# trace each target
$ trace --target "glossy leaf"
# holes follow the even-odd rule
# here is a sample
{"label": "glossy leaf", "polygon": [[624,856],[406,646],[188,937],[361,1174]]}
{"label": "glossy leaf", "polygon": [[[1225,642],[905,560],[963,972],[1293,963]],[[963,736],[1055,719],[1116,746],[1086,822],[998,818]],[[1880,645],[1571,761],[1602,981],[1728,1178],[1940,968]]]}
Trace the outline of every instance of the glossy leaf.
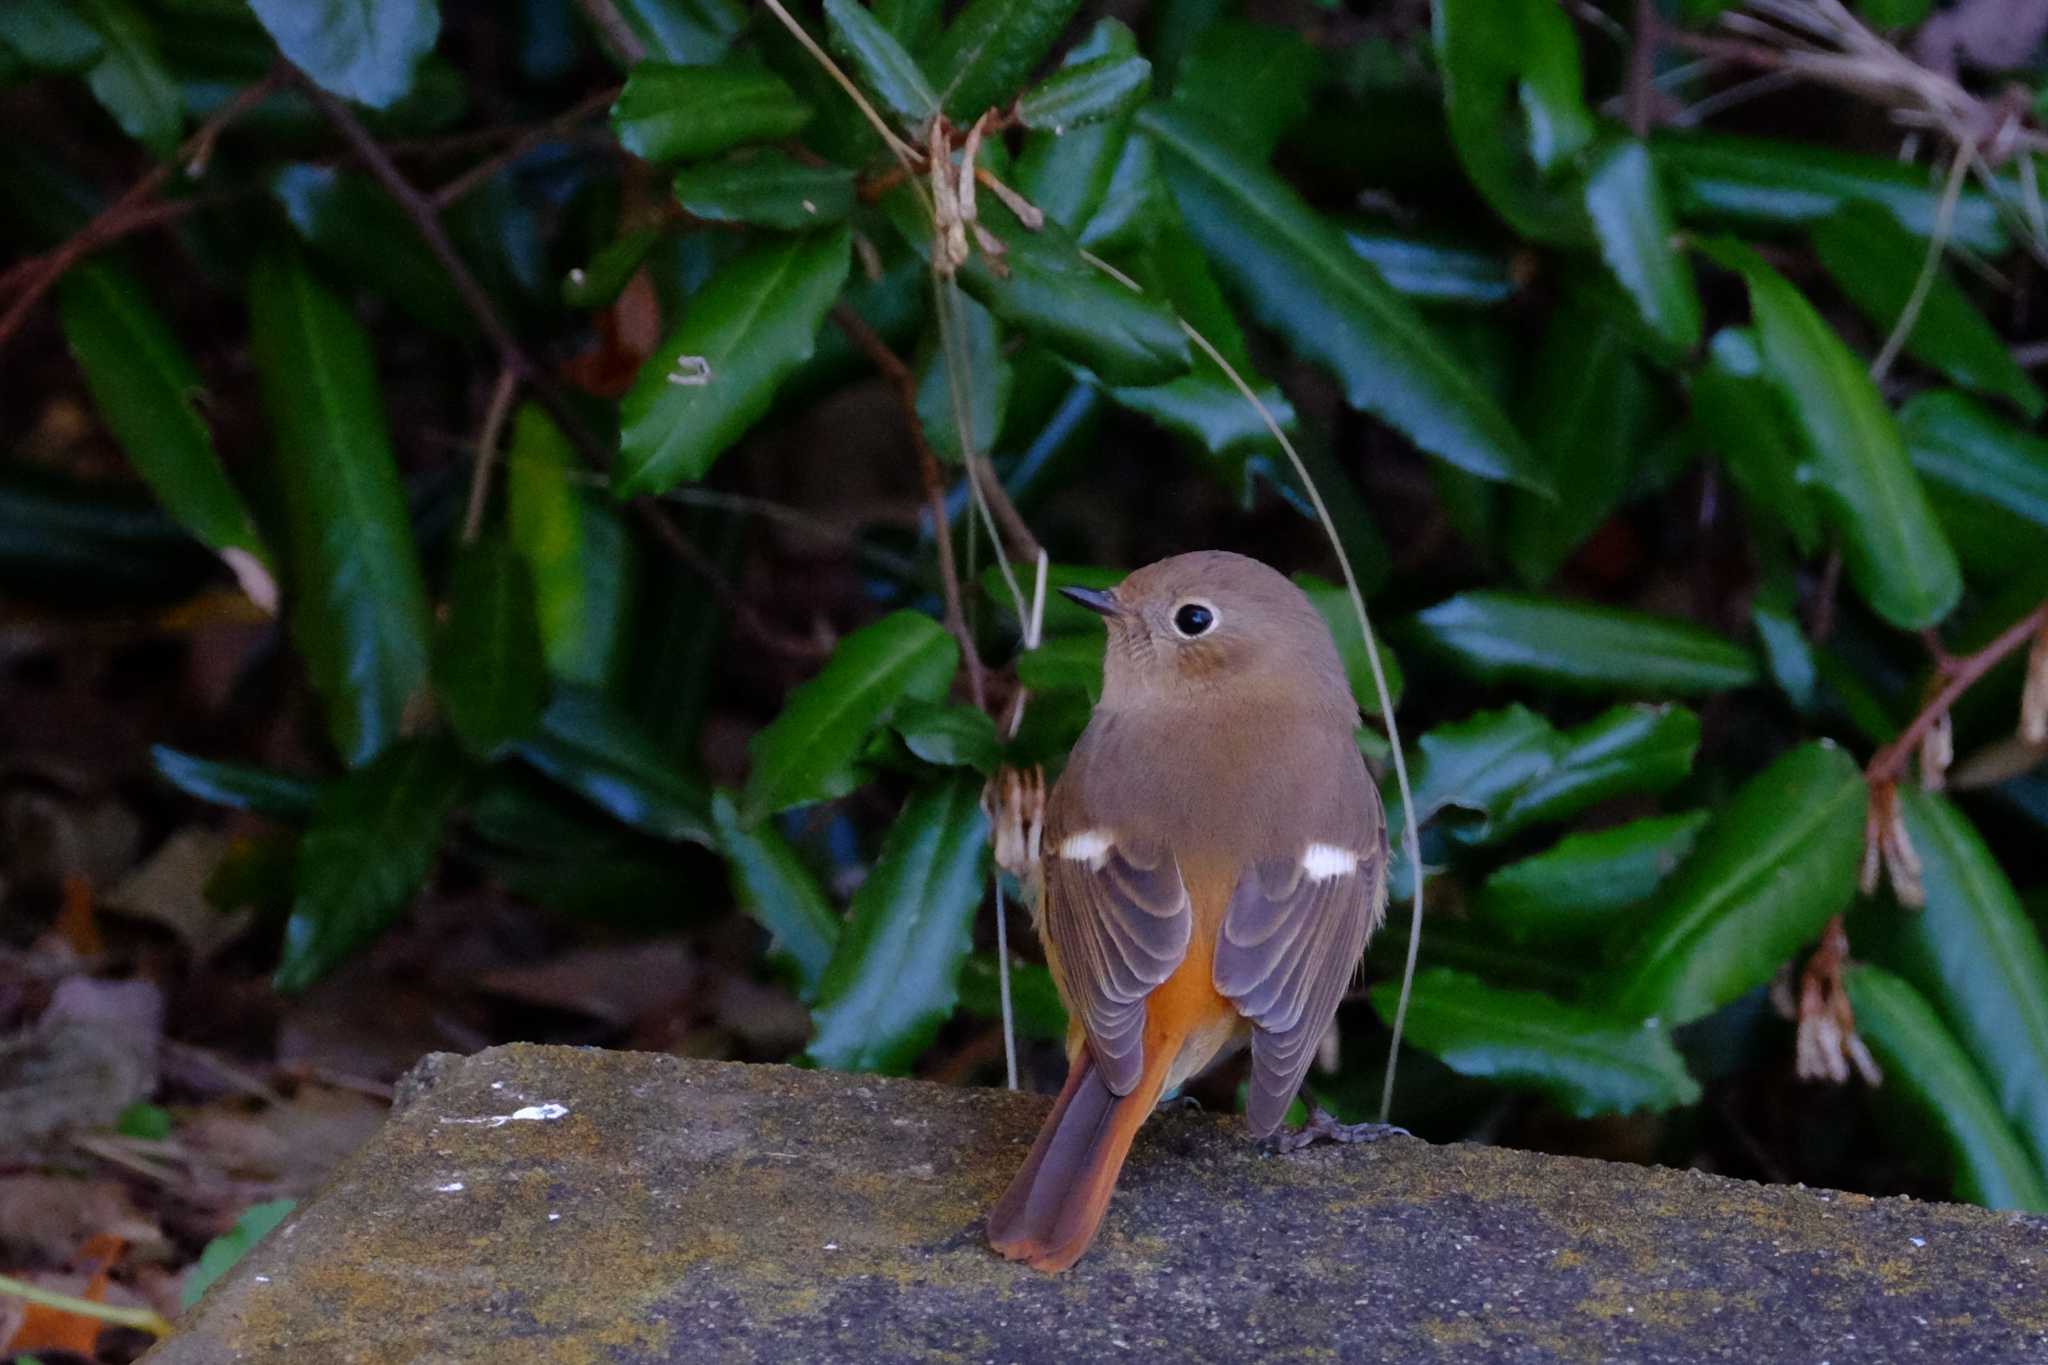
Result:
{"label": "glossy leaf", "polygon": [[488,534],[461,550],[454,563],[447,614],[436,643],[434,666],[437,690],[451,726],[470,753],[487,758],[530,734],[540,719],[548,682],[530,572],[503,535]]}
{"label": "glossy leaf", "polygon": [[2031,1152],[2038,1169],[2048,1170],[2048,950],[2020,903],[2009,878],[1970,821],[1944,796],[1902,787],[1900,798],[1907,836],[1919,858],[1927,904],[1917,911],[1878,905],[1859,915],[1851,927],[1852,941],[1860,953],[1902,974],[1934,1005],[1988,1082],[1996,1103]]}
{"label": "glossy leaf", "polygon": [[673,188],[677,201],[688,214],[705,221],[736,223],[793,231],[829,225],[844,220],[852,211],[854,200],[854,172],[836,166],[810,166],[777,149],[766,149],[688,168],[677,175]]}
{"label": "glossy leaf", "polygon": [[435,45],[440,29],[439,0],[249,0],[250,7],[286,57],[321,87],[339,96],[380,109],[393,105],[413,88],[417,66]]}
{"label": "glossy leaf", "polygon": [[928,57],[927,67],[942,86],[940,96],[946,115],[961,127],[968,126],[986,109],[1008,105],[1026,78],[1042,64],[1079,7],[1079,0],[971,0],[948,25]]}
{"label": "glossy leaf", "polygon": [[1643,323],[1664,345],[1680,355],[1691,352],[1701,339],[1701,307],[1690,262],[1677,237],[1677,231],[1656,167],[1644,143],[1620,139],[1594,155],[1584,184],[1582,201],[1603,261],[1634,305]]}
{"label": "glossy leaf", "polygon": [[97,30],[62,0],[16,0],[0,7],[0,49],[13,52],[29,67],[39,71],[70,72],[86,69],[102,55],[105,45]]}
{"label": "glossy leaf", "polygon": [[1914,396],[1899,412],[1899,424],[1913,467],[1931,484],[1993,503],[2043,531],[2048,531],[2048,441],[2016,426],[1965,394],[1931,390]]}
{"label": "glossy leaf", "polygon": [[1517,292],[1509,258],[1483,248],[1412,234],[1384,224],[1360,224],[1343,228],[1344,241],[1351,250],[1371,265],[1391,288],[1420,304],[1447,306],[1484,307],[1506,301]]}
{"label": "glossy leaf", "polygon": [[622,405],[622,447],[612,490],[621,498],[664,491],[678,483],[702,478],[717,457],[767,410],[782,381],[812,355],[818,328],[844,283],[850,263],[850,236],[843,228],[822,234],[764,242],[724,265],[692,298],[687,313],[646,364]]}
{"label": "glossy leaf", "polygon": [[1580,691],[1629,689],[1676,695],[1717,692],[1747,686],[1758,678],[1756,661],[1748,649],[1690,622],[1633,611],[1526,594],[1484,590],[1461,594],[1420,613],[1416,619],[1419,636],[1484,681],[1513,681]]}
{"label": "glossy leaf", "polygon": [[200,800],[231,809],[245,811],[292,823],[300,823],[311,817],[319,792],[317,784],[307,779],[239,763],[201,758],[161,744],[150,748],[151,765],[159,775],[177,789]]}
{"label": "glossy leaf", "polygon": [[274,173],[270,191],[303,241],[324,262],[330,263],[350,280],[378,292],[424,326],[458,337],[471,338],[478,332],[474,317],[449,279],[447,270],[426,246],[402,208],[366,174],[324,166],[290,163]]}
{"label": "glossy leaf", "polygon": [[1263,166],[1246,159],[1192,113],[1174,104],[1142,110],[1138,122],[1156,141],[1169,185],[1191,233],[1259,318],[1282,333],[1296,349],[1329,366],[1343,383],[1349,403],[1384,418],[1428,453],[1483,477],[1513,481],[1539,492],[1547,491],[1537,460],[1491,398],[1450,355],[1420,316],[1345,244],[1341,234],[1306,205],[1291,187]]}
{"label": "glossy leaf", "polygon": [[748,10],[741,0],[609,0],[629,28],[640,38],[650,59],[676,64],[703,65],[720,61],[746,24]]}
{"label": "glossy leaf", "polygon": [[585,266],[572,268],[564,278],[561,293],[562,301],[571,308],[602,308],[616,299],[660,239],[661,234],[653,229],[641,229],[622,235],[593,254]]}
{"label": "glossy leaf", "polygon": [[958,646],[934,619],[914,611],[898,611],[842,639],[822,672],[789,694],[781,713],[749,743],[754,762],[740,802],[741,819],[750,826],[771,813],[844,795],[856,784],[855,759],[871,734],[906,700],[933,701],[943,697],[960,660]]}
{"label": "glossy leaf", "polygon": [[1059,134],[1127,113],[1143,101],[1149,91],[1151,64],[1141,57],[1102,56],[1076,65],[1064,66],[1044,82],[1019,98],[1016,111],[1019,121],[1027,128]]}
{"label": "glossy leaf", "polygon": [[[1070,236],[1050,222],[1038,231],[1026,230],[1002,203],[984,197],[979,204],[979,221],[1005,245],[1005,273],[999,273],[979,250],[957,274],[962,287],[999,320],[1031,336],[1111,384],[1151,384],[1170,379],[1188,371],[1191,350],[1171,311],[1161,302],[1133,292],[1086,262]],[[929,218],[907,192],[900,191],[883,201],[898,229],[921,255],[929,255],[932,228]]]}
{"label": "glossy leaf", "polygon": [[1817,553],[1823,540],[1816,500],[1804,480],[1807,467],[1804,439],[1785,394],[1766,378],[1756,336],[1750,328],[1727,327],[1714,334],[1707,361],[1694,378],[1691,404],[1696,420],[1755,511],[1784,525],[1803,554]]}
{"label": "glossy leaf", "polygon": [[127,135],[134,137],[158,157],[167,158],[175,151],[183,129],[184,113],[179,88],[163,57],[152,19],[129,0],[72,0],[103,39],[102,56],[87,69],[87,83],[95,97]]}
{"label": "glossy leaf", "polygon": [[293,256],[260,259],[250,279],[252,346],[272,429],[290,526],[291,619],[298,646],[326,709],[330,737],[351,766],[366,763],[399,734],[407,707],[428,680],[427,611],[418,558],[389,435],[369,337],[348,309]]}
{"label": "glossy leaf", "polygon": [[1536,587],[1548,582],[1589,536],[1609,518],[1631,488],[1637,458],[1659,413],[1652,381],[1619,327],[1573,307],[1559,310],[1546,331],[1519,403],[1521,420],[1557,496],[1551,500],[1517,491],[1507,497],[1505,537],[1506,555],[1525,584]]}
{"label": "glossy leaf", "polygon": [[821,1065],[846,1070],[903,1071],[921,1054],[956,1005],[961,970],[971,948],[973,918],[981,902],[987,874],[986,820],[979,806],[980,779],[958,775],[914,791],[885,840],[875,865],[857,892],[839,944],[819,986],[809,1056]]}
{"label": "glossy leaf", "polygon": [[[1080,127],[1027,134],[1014,172],[1016,188],[1050,219],[1076,235],[1087,226],[1106,195],[1129,142],[1132,108]],[[1140,61],[1137,42],[1128,27],[1113,19],[1103,19],[1061,59],[1061,74],[1085,64],[1108,62],[1122,66]]]}
{"label": "glossy leaf", "polygon": [[1550,747],[1553,763],[1518,787],[1495,809],[1491,826],[1484,829],[1485,838],[1507,838],[1532,825],[1564,819],[1615,795],[1665,791],[1688,776],[1701,739],[1698,714],[1679,706],[1635,703],[1616,707],[1581,725],[1558,733]]}
{"label": "glossy leaf", "polygon": [[104,261],[93,261],[68,271],[60,288],[61,316],[66,339],[104,421],[167,510],[196,536],[217,550],[236,549],[263,560],[267,554],[248,508],[221,465],[210,431],[193,400],[204,391],[197,371],[175,335],[128,271]]}
{"label": "glossy leaf", "polygon": [[209,1241],[187,1275],[179,1296],[181,1307],[189,1309],[245,1254],[287,1218],[296,1206],[296,1201],[289,1198],[276,1198],[251,1205],[240,1213],[231,1229]]}
{"label": "glossy leaf", "polygon": [[[1892,215],[1874,203],[1857,200],[1813,225],[1813,246],[1828,273],[1876,328],[1889,337],[1916,287],[1926,258],[1926,244],[1900,226]],[[2048,401],[2016,362],[2003,341],[1945,270],[1937,267],[1904,345],[1905,352],[1964,388],[2007,400],[2029,419],[2039,418]]]}
{"label": "glossy leaf", "polygon": [[1019,681],[1033,691],[1082,691],[1092,699],[1100,696],[1106,643],[1102,634],[1098,633],[1048,638],[1037,649],[1019,655],[1016,665]]}
{"label": "glossy leaf", "polygon": [[538,731],[515,750],[530,765],[629,826],[662,839],[715,846],[710,813],[710,794],[702,780],[686,770],[630,717],[598,693],[575,687],[561,687],[543,711]]}
{"label": "glossy leaf", "polygon": [[[933,449],[942,459],[958,462],[970,451],[983,455],[989,453],[1003,424],[1013,385],[1014,369],[1003,353],[1001,333],[991,313],[963,294],[949,291],[940,306],[951,311],[951,345],[946,344],[946,329],[935,329],[942,336],[923,366],[916,395],[916,410]],[[963,404],[969,432],[963,440],[960,417]]]}
{"label": "glossy leaf", "polygon": [[1982,1075],[1929,1003],[1904,979],[1876,966],[1859,963],[1848,968],[1843,975],[1858,1029],[1885,1074],[1885,1084],[1902,1090],[1945,1137],[1953,1157],[1957,1197],[1992,1208],[2048,1212],[2048,1183],[1998,1107]]}
{"label": "glossy leaf", "polygon": [[802,1000],[813,1002],[841,935],[842,919],[829,903],[817,879],[795,850],[770,821],[751,826],[741,824],[733,794],[721,788],[713,794],[711,811],[718,842],[742,906],[773,938],[775,947],[794,964]]}
{"label": "glossy leaf", "polygon": [[637,555],[616,506],[582,483],[569,441],[535,403],[518,410],[506,456],[508,524],[512,541],[530,571],[547,666],[557,679],[594,688],[609,686],[626,654],[634,595]]}
{"label": "glossy leaf", "polygon": [[1909,463],[1896,425],[1861,362],[1790,283],[1749,248],[1725,239],[1706,245],[1710,258],[1746,279],[1765,377],[1786,396],[1812,465],[1808,478],[1823,516],[1840,534],[1847,578],[1879,614],[1901,629],[1920,629],[1938,622],[1953,606],[1962,591],[1958,564]]}
{"label": "glossy leaf", "polygon": [[824,9],[835,52],[849,60],[862,85],[907,127],[916,127],[937,111],[939,97],[914,58],[859,0],[825,0]]}
{"label": "glossy leaf", "polygon": [[1324,56],[1295,28],[1225,17],[1206,26],[1189,49],[1171,93],[1175,103],[1198,113],[1245,156],[1257,160],[1269,159],[1282,136],[1309,114],[1314,86],[1325,76]]}
{"label": "glossy leaf", "polygon": [[1570,835],[1546,851],[1505,866],[1486,879],[1477,902],[1478,917],[1517,941],[1545,943],[1581,940],[1610,931],[1617,915],[1648,899],[1690,853],[1710,812],[1690,811],[1675,815],[1646,818],[1595,832]]}
{"label": "glossy leaf", "polygon": [[[1015,960],[1010,964],[1012,1008],[1018,1037],[1064,1043],[1067,1030],[1067,1015],[1049,971],[1039,964]],[[968,957],[959,980],[960,1007],[983,1018],[999,1021],[1001,1017],[1000,986],[993,954],[978,954]],[[1011,919],[1014,936],[1018,919]]]}
{"label": "glossy leaf", "polygon": [[[1577,1119],[1642,1110],[1660,1111],[1697,1102],[1701,1093],[1663,1027],[1618,1021],[1611,1015],[1561,1002],[1536,992],[1501,989],[1465,972],[1439,966],[1416,975],[1405,1019],[1409,1044],[1434,1055],[1459,1074],[1488,1078],[1542,1093]],[[1377,985],[1370,994],[1382,1017],[1392,1019],[1400,984]]]}
{"label": "glossy leaf", "polygon": [[[1480,713],[1427,731],[1417,740],[1417,758],[1410,764],[1417,819],[1424,823],[1450,805],[1489,816],[1517,790],[1554,765],[1555,732],[1546,720],[1518,704],[1497,711]],[[1389,828],[1399,827],[1398,811],[1390,811]]]}
{"label": "glossy leaf", "polygon": [[[1293,575],[1296,585],[1302,589],[1330,629],[1354,697],[1363,715],[1373,716],[1381,714],[1378,695],[1365,645],[1349,595],[1343,585],[1305,573]],[[1405,681],[1399,662],[1386,640],[1375,633],[1375,639],[1391,699],[1398,707]]]}
{"label": "glossy leaf", "polygon": [[[1923,171],[1886,156],[1865,156],[1770,139],[1704,134],[1672,134],[1652,139],[1651,150],[1669,185],[1678,216],[1762,232],[1796,230],[1829,217],[1854,200],[1868,200],[1882,205],[1904,228],[1923,239],[1933,233],[1943,186]],[[1990,256],[2003,255],[2008,245],[1996,203],[1976,185],[1966,184],[1958,197],[1948,232],[1951,243]]]}
{"label": "glossy leaf", "polygon": [[300,842],[296,874],[297,889],[274,982],[279,991],[294,992],[309,987],[393,924],[425,882],[441,844],[443,828],[462,790],[466,773],[450,746],[430,741],[407,741],[392,747],[375,761],[331,783],[322,791],[311,822]]}
{"label": "glossy leaf", "polygon": [[795,134],[811,119],[812,111],[783,80],[765,69],[748,67],[679,66],[645,61],[633,69],[610,115],[619,143],[632,154],[654,161],[688,160],[709,156],[746,143],[778,140]]}
{"label": "glossy leaf", "polygon": [[1435,41],[1453,142],[1468,176],[1491,206],[1523,235],[1545,242],[1574,245],[1585,237],[1577,203],[1555,183],[1563,170],[1590,144],[1594,133],[1592,115],[1584,103],[1577,39],[1565,13],[1547,0],[1438,0],[1433,7]]}
{"label": "glossy leaf", "polygon": [[912,754],[930,764],[969,767],[985,774],[992,772],[1000,759],[1001,745],[993,720],[986,712],[969,705],[945,705],[928,702],[907,702],[897,708],[890,725],[900,735]]}
{"label": "glossy leaf", "polygon": [[1768,980],[1797,948],[1814,937],[1853,897],[1861,852],[1866,791],[1859,770],[1847,754],[1826,743],[1808,743],[1789,750],[1739,789],[1700,835],[1696,850],[1663,888],[1655,908],[1600,995],[1615,1011],[1633,1017],[1657,1018],[1674,1027],[1695,1020]]}

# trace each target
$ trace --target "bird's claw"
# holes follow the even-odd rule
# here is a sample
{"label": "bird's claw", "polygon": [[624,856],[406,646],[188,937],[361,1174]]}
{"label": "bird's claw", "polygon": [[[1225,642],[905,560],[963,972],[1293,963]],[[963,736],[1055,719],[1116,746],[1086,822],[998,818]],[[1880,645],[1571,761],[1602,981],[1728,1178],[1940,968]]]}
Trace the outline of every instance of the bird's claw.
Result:
{"label": "bird's claw", "polygon": [[1300,1129],[1280,1131],[1266,1140],[1270,1150],[1279,1153],[1292,1153],[1309,1147],[1320,1141],[1347,1144],[1370,1143],[1390,1136],[1412,1136],[1407,1130],[1391,1124],[1365,1122],[1353,1124],[1342,1124],[1319,1106],[1314,1108],[1308,1121]]}

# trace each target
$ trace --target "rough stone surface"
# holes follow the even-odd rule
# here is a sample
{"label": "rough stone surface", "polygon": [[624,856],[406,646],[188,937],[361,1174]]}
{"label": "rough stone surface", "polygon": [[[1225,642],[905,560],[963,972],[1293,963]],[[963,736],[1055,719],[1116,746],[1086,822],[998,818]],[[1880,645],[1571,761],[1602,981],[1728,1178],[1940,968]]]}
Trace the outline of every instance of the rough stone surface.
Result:
{"label": "rough stone surface", "polygon": [[1235,1118],[1162,1112],[1143,1130],[1094,1252],[1066,1277],[1046,1277],[996,1259],[982,1244],[982,1216],[1019,1162],[1049,1102],[1043,1097],[637,1054],[514,1045],[465,1058],[432,1056],[409,1079],[392,1120],[307,1205],[241,1262],[149,1359],[152,1365],[238,1361],[491,1362],[1260,1360],[1584,1362],[2048,1362],[2048,1221],[1960,1207],[1757,1185],[1693,1173],[1408,1140],[1271,1157],[1252,1148]]}

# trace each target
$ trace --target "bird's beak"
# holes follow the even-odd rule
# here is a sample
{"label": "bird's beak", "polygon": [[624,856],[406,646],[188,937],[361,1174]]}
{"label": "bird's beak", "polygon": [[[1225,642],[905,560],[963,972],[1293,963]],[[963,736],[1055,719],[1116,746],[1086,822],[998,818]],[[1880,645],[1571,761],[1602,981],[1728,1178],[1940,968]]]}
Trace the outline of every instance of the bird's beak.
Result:
{"label": "bird's beak", "polygon": [[1120,608],[1112,591],[1067,586],[1057,589],[1062,595],[1090,610],[1106,617],[1112,617],[1119,613]]}

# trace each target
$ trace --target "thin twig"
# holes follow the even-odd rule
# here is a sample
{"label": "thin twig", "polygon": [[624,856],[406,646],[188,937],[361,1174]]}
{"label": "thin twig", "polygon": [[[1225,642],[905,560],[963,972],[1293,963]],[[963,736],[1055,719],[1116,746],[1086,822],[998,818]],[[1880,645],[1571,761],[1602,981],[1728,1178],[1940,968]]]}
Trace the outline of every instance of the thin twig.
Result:
{"label": "thin twig", "polygon": [[621,62],[630,67],[646,59],[646,48],[636,31],[629,25],[612,0],[579,0],[582,8],[594,27],[598,29]]}
{"label": "thin twig", "polygon": [[847,94],[894,155],[908,168],[922,164],[925,158],[914,148],[899,137],[841,68],[826,53],[778,0],[762,0],[812,57]]}
{"label": "thin twig", "polygon": [[623,87],[615,86],[590,95],[560,115],[521,133],[505,147],[434,191],[431,198],[438,210],[445,211],[539,145],[554,139],[593,115],[610,107],[617,99]]}
{"label": "thin twig", "polygon": [[975,479],[989,503],[1016,558],[1027,561],[1036,559],[1042,551],[1042,547],[1010,497],[991,461],[984,455],[977,455],[969,461],[970,473]]}
{"label": "thin twig", "polygon": [[1959,195],[1975,149],[1974,141],[1965,141],[1956,148],[1919,273],[1897,320],[1870,368],[1872,382],[1881,382],[1907,342],[1936,279],[1942,256],[1950,235]]}
{"label": "thin twig", "polygon": [[38,302],[77,261],[111,240],[133,230],[130,220],[143,211],[177,167],[194,176],[210,157],[213,145],[224,129],[278,89],[285,79],[283,71],[275,71],[247,87],[214,114],[180,147],[174,159],[157,164],[58,248],[38,258],[37,272],[26,278],[17,297],[0,318],[0,349],[19,331]]}
{"label": "thin twig", "polygon": [[1897,738],[1877,751],[1866,766],[1865,780],[1873,785],[1899,782],[1925,734],[1934,727],[1956,701],[1993,668],[2048,627],[2048,600],[2043,601],[1979,650],[1967,655],[1953,657],[1944,670],[1946,679]]}
{"label": "thin twig", "polygon": [[1633,41],[1629,54],[1626,94],[1626,120],[1633,135],[1639,139],[1647,137],[1651,123],[1655,90],[1652,80],[1661,26],[1653,0],[1637,0]]}
{"label": "thin twig", "polygon": [[479,439],[460,536],[461,544],[473,544],[480,533],[493,468],[505,425],[519,384],[519,375],[509,366],[502,368],[488,404]]}
{"label": "thin twig", "polygon": [[987,709],[985,674],[965,618],[942,479],[937,460],[917,410],[917,377],[876,332],[848,306],[837,303],[830,312],[835,323],[870,360],[897,393],[907,421],[933,523],[932,531],[938,554],[946,626],[958,642],[967,670],[970,694],[977,708]]}

